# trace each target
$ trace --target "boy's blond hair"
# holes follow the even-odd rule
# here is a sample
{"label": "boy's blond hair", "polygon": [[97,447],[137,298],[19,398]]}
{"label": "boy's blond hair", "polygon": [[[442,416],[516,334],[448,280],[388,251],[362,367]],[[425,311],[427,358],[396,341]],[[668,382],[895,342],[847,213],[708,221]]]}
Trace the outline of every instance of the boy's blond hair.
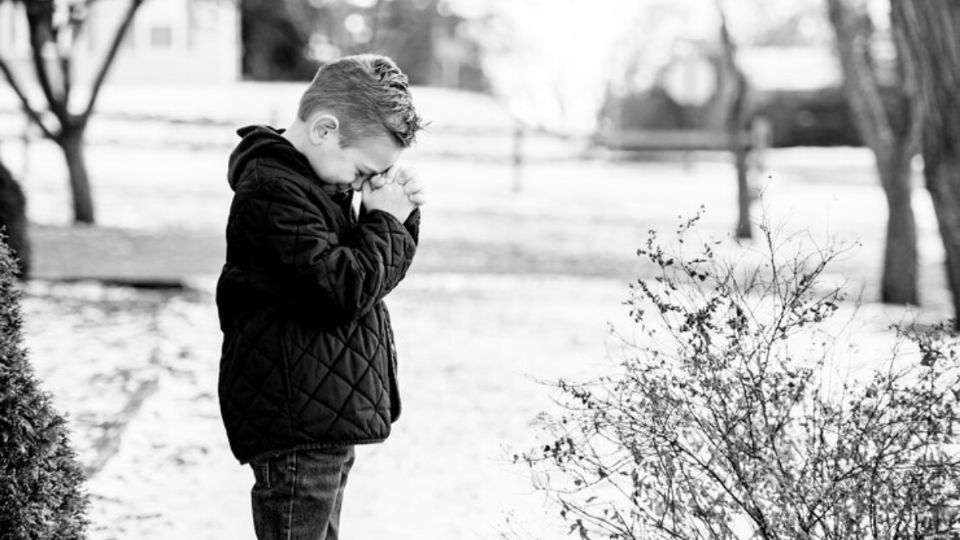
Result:
{"label": "boy's blond hair", "polygon": [[409,147],[415,140],[416,132],[423,128],[421,119],[413,105],[407,77],[391,59],[385,56],[369,54],[362,54],[342,58],[320,67],[301,99],[298,112],[299,119],[306,122],[311,114],[319,110],[329,111],[340,120],[341,146],[348,146],[363,138],[381,136],[386,132],[404,147]]}

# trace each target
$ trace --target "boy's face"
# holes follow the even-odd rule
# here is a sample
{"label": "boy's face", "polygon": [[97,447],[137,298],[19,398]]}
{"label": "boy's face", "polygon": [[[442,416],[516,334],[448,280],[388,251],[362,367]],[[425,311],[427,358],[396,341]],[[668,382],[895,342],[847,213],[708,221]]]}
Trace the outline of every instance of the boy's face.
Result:
{"label": "boy's face", "polygon": [[381,136],[373,136],[358,140],[343,148],[340,143],[340,132],[338,128],[328,129],[322,133],[313,132],[311,139],[313,143],[307,153],[307,158],[316,173],[322,181],[333,184],[349,185],[358,191],[363,182],[378,174],[384,173],[396,163],[402,153],[403,147],[397,143],[386,133]]}

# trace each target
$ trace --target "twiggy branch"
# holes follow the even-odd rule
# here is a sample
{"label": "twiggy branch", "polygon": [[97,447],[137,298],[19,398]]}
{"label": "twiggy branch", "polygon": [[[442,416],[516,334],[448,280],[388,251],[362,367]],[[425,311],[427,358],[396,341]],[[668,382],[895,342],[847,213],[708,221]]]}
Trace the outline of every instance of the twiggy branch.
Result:
{"label": "twiggy branch", "polygon": [[44,124],[40,115],[31,105],[28,98],[13,74],[9,66],[3,58],[0,58],[0,70],[3,74],[9,85],[17,96],[21,104],[23,110],[30,120],[39,127],[45,136],[50,139],[55,140],[57,136],[53,131]]}
{"label": "twiggy branch", "polygon": [[108,72],[118,52],[139,8],[142,4],[144,0],[130,0],[122,21],[115,34],[112,42],[99,68],[95,79],[91,89],[89,100],[86,106],[80,114],[80,124],[85,123],[91,115],[100,91],[105,80]]}
{"label": "twiggy branch", "polygon": [[39,1],[27,3],[26,8],[30,39],[31,56],[39,85],[48,103],[50,110],[56,115],[62,126],[69,123],[69,113],[67,109],[68,96],[64,93],[59,94],[54,90],[51,80],[48,65],[44,53],[47,45],[52,43],[51,39],[52,27],[52,14],[53,6],[50,0]]}
{"label": "twiggy branch", "polygon": [[57,53],[62,79],[62,83],[65,102],[68,106],[69,97],[72,89],[72,49],[75,43],[71,37],[70,49],[63,51],[58,41],[57,46]]}

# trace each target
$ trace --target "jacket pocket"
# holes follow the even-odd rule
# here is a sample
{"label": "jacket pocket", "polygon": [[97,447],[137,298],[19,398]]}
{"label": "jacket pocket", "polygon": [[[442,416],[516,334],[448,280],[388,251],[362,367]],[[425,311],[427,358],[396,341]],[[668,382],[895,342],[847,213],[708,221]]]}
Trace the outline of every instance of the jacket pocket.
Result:
{"label": "jacket pocket", "polygon": [[250,464],[255,476],[255,483],[253,488],[255,491],[264,490],[268,490],[271,488],[270,475],[270,458],[263,458],[261,459],[255,460]]}

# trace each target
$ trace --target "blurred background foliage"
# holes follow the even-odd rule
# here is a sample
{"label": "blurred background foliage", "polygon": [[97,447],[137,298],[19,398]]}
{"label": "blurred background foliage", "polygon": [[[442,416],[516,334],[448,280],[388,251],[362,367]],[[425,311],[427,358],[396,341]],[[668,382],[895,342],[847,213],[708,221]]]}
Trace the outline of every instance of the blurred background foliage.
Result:
{"label": "blurred background foliage", "polygon": [[[592,3],[572,0],[556,5],[540,0],[522,2],[435,0],[241,0],[242,78],[255,81],[308,80],[320,65],[341,55],[375,51],[395,58],[416,85],[459,89],[494,94],[525,122],[563,132],[589,133],[594,130],[709,129],[720,123],[718,83],[722,45],[713,2],[701,0]],[[731,30],[751,89],[749,115],[771,121],[773,147],[858,145],[862,142],[841,89],[841,75],[833,50],[833,37],[823,2],[807,0],[795,2],[728,3]],[[890,34],[881,23],[870,44],[879,62],[890,62]],[[675,95],[679,81],[692,84],[705,97]],[[879,10],[867,23],[884,18]],[[554,30],[531,28],[539,23]],[[863,11],[876,9],[864,3]]]}
{"label": "blurred background foliage", "polygon": [[242,69],[244,78],[257,81],[310,79],[320,65],[343,55],[372,52],[391,56],[401,65],[414,85],[456,88],[475,91],[491,91],[490,83],[481,67],[480,57],[484,46],[480,35],[474,30],[487,21],[485,17],[469,20],[453,8],[450,3],[440,0],[242,0]]}

